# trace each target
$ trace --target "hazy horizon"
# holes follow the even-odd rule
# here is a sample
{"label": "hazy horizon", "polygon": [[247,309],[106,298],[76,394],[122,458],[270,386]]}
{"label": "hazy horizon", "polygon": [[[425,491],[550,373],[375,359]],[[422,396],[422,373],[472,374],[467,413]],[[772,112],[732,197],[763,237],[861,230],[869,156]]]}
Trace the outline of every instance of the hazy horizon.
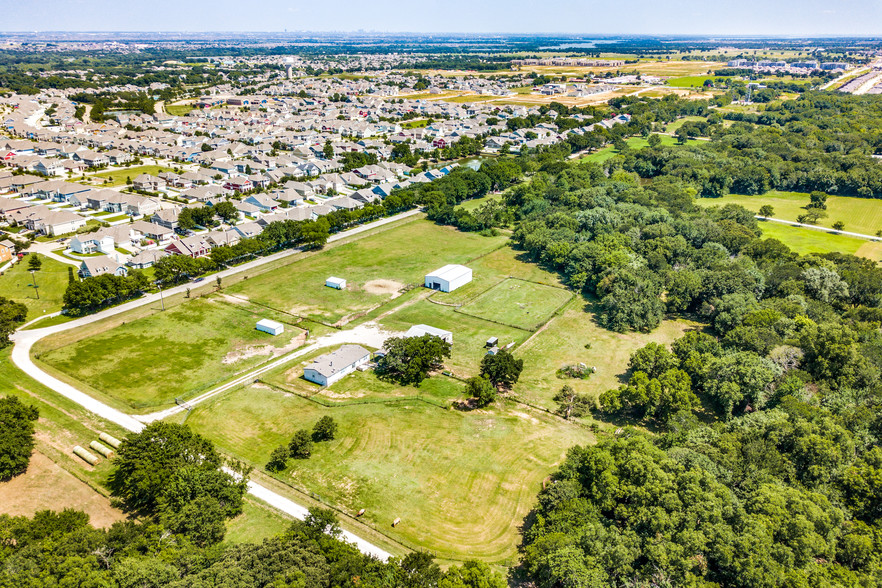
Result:
{"label": "hazy horizon", "polygon": [[769,37],[859,37],[879,35],[872,23],[882,22],[882,2],[867,0],[846,0],[833,4],[818,0],[775,2],[724,0],[713,6],[697,0],[677,0],[661,3],[645,0],[625,0],[616,5],[578,2],[574,0],[550,0],[540,6],[525,0],[470,2],[463,0],[426,0],[417,7],[399,0],[378,0],[368,7],[350,0],[332,3],[284,2],[280,0],[261,0],[247,4],[225,0],[194,4],[157,0],[150,5],[150,10],[132,10],[130,6],[111,0],[45,0],[31,3],[6,3],[1,31],[7,33],[61,32],[96,33],[128,32],[161,33],[296,33],[455,34],[592,35],[585,30],[605,29],[597,35]]}

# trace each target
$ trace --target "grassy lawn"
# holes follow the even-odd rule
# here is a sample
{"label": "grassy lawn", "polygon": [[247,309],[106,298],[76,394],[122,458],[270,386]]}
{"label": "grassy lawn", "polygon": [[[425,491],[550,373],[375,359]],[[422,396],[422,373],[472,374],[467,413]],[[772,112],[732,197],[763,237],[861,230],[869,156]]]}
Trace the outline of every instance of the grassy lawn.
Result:
{"label": "grassy lawn", "polygon": [[[869,235],[873,235],[882,228],[882,200],[876,199],[835,196],[829,196],[826,203],[828,216],[819,220],[818,225],[823,227],[832,228],[833,222],[842,221],[845,225],[845,230]],[[796,221],[798,216],[805,212],[805,208],[809,203],[809,195],[805,193],[776,191],[771,191],[761,195],[754,196],[746,195],[730,195],[720,198],[698,198],[697,203],[704,206],[723,205],[731,203],[738,204],[758,214],[760,207],[767,204],[774,208],[774,218],[785,220]]]}
{"label": "grassy lawn", "polygon": [[501,346],[512,342],[517,344],[523,341],[531,334],[527,331],[497,324],[458,312],[453,307],[436,304],[424,298],[411,305],[403,306],[393,314],[381,320],[381,325],[391,331],[405,331],[414,324],[424,324],[451,331],[453,335],[452,355],[450,359],[445,360],[445,367],[460,377],[470,377],[478,374],[480,362],[486,353],[485,343],[492,336],[498,337]]}
{"label": "grassy lawn", "polygon": [[[579,158],[580,162],[591,162],[601,164],[612,157],[619,154],[619,150],[614,149],[611,145]],[[641,149],[649,145],[648,141],[641,137],[632,137],[625,140],[626,144],[632,149]],[[661,139],[661,145],[668,146],[678,145],[678,140],[674,137],[666,135],[658,135]],[[693,139],[688,139],[686,144],[693,145],[700,142]]]}
{"label": "grassy lawn", "polygon": [[459,311],[468,315],[529,330],[537,329],[559,308],[565,304],[573,295],[571,291],[514,278],[509,278],[497,284],[463,306]]}
{"label": "grassy lawn", "polygon": [[[33,277],[27,269],[27,257],[14,265],[0,277],[0,296],[24,303],[29,309],[27,319],[32,320],[46,314],[61,310],[63,303],[62,299],[68,283],[68,266],[76,270],[72,265],[68,265],[42,255],[39,256],[42,261],[42,267]],[[33,284],[34,278],[38,286],[39,299],[37,299]]]}
{"label": "grassy lawn", "polygon": [[702,87],[707,80],[710,80],[716,83],[726,83],[733,78],[729,77],[722,77],[710,75],[701,75],[697,76],[686,76],[671,78],[666,81],[666,84],[670,86],[683,87]]}
{"label": "grassy lawn", "polygon": [[259,543],[266,539],[273,537],[282,533],[289,527],[292,519],[261,501],[246,494],[242,514],[228,521],[226,525],[227,532],[224,538],[224,544]]}
{"label": "grassy lawn", "polygon": [[167,114],[175,116],[183,116],[187,114],[194,109],[193,108],[192,104],[165,104],[164,109]]}
{"label": "grassy lawn", "polygon": [[[274,448],[287,442],[298,428],[311,428],[320,417],[330,415],[340,424],[336,440],[315,445],[310,460],[294,460],[276,478],[350,514],[367,509],[361,521],[414,549],[423,548],[446,560],[478,559],[511,565],[516,562],[519,526],[534,502],[542,481],[563,458],[568,447],[594,441],[586,430],[540,413],[531,414],[515,405],[501,403],[485,410],[466,412],[440,408],[418,401],[383,404],[346,405],[331,408],[257,384],[226,393],[193,410],[187,424],[219,445],[224,451],[261,468]],[[403,522],[393,529],[390,522],[399,516]]]}
{"label": "grassy lawn", "polygon": [[129,409],[145,409],[173,403],[176,397],[190,397],[288,350],[292,350],[301,342],[295,339],[302,331],[288,323],[285,333],[276,337],[255,330],[255,322],[262,318],[291,322],[291,318],[230,299],[222,293],[192,300],[159,313],[134,321],[113,317],[74,331],[63,332],[39,342],[34,353],[41,363],[78,381],[80,386],[117,406]]}
{"label": "grassy lawn", "polygon": [[[314,256],[237,284],[229,288],[227,292],[276,309],[331,323],[374,307],[395,297],[399,289],[407,284],[422,284],[425,274],[449,263],[465,263],[502,245],[508,237],[484,237],[474,233],[464,233],[450,227],[442,227],[428,221],[416,220],[352,242],[334,246]],[[333,275],[348,281],[345,291],[325,287],[325,279]]]}
{"label": "grassy lawn", "polygon": [[[651,333],[617,333],[604,329],[596,324],[591,306],[579,296],[567,305],[562,313],[551,320],[546,327],[538,332],[516,349],[515,355],[525,360],[524,370],[514,390],[522,400],[544,408],[553,409],[557,406],[551,399],[567,383],[578,392],[596,397],[601,393],[620,384],[620,377],[625,374],[631,353],[650,342],[669,343],[689,329],[701,326],[685,321],[665,321]],[[581,363],[598,368],[596,373],[585,380],[568,378],[560,380],[556,375],[557,370],[566,365]],[[590,350],[584,347],[590,343]]]}
{"label": "grassy lawn", "polygon": [[160,172],[173,171],[173,169],[166,166],[148,165],[126,168],[98,173],[88,176],[94,178],[101,178],[111,180],[106,184],[101,184],[104,186],[116,186],[125,184],[127,178],[132,179],[142,174],[147,174],[155,176]]}
{"label": "grassy lawn", "polygon": [[[93,516],[93,522],[104,522],[99,517],[107,517],[108,521],[116,520],[115,509],[111,508],[103,486],[110,471],[110,462],[103,458],[94,467],[72,454],[72,449],[76,444],[87,448],[90,441],[97,439],[100,432],[107,432],[120,439],[126,434],[122,429],[97,417],[66,398],[57,394],[29,377],[14,366],[10,358],[11,348],[0,350],[0,387],[3,395],[18,396],[23,402],[38,407],[40,417],[36,424],[36,450],[65,472],[58,472],[56,468],[38,464],[34,473],[42,478],[38,488],[11,496],[0,496],[0,505],[8,499],[19,508],[40,509],[83,508]],[[70,493],[53,492],[45,486],[55,483],[71,489]],[[79,484],[71,483],[68,473],[89,487],[87,493]]]}
{"label": "grassy lawn", "polygon": [[882,243],[870,241],[859,238],[801,227],[796,227],[773,222],[764,222],[760,224],[764,237],[777,239],[784,243],[794,251],[801,254],[837,252],[856,255],[866,257],[875,261],[882,261]]}

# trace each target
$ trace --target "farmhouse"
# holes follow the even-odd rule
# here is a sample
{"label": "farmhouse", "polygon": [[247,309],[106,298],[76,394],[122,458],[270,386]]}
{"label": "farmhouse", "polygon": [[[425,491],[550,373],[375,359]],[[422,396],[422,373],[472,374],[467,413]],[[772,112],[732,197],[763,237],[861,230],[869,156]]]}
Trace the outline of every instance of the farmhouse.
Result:
{"label": "farmhouse", "polygon": [[325,285],[335,289],[342,290],[346,288],[346,280],[341,278],[334,277],[330,277],[326,279]]}
{"label": "farmhouse", "polygon": [[414,325],[405,333],[405,337],[420,337],[427,334],[438,337],[445,341],[445,342],[452,343],[452,332],[424,324],[417,324],[419,325]]}
{"label": "farmhouse", "polygon": [[284,333],[284,324],[268,319],[261,319],[256,324],[256,329],[260,331],[268,333],[275,336]]}
{"label": "farmhouse", "polygon": [[444,292],[451,292],[460,287],[472,281],[472,270],[466,266],[451,264],[443,267],[425,276],[425,287]]}
{"label": "farmhouse", "polygon": [[354,371],[360,366],[368,362],[370,358],[370,352],[359,345],[344,345],[337,350],[318,357],[304,371],[304,377],[308,380],[323,386],[328,386],[339,380],[346,375]]}

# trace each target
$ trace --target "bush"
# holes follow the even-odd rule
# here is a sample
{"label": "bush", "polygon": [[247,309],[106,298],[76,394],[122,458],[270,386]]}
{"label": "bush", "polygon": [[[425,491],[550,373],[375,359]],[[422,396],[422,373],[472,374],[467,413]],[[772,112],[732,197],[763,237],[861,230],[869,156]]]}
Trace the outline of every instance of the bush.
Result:
{"label": "bush", "polygon": [[312,446],[312,437],[309,431],[305,429],[301,429],[295,433],[289,445],[290,457],[297,459],[307,459],[311,456]]}
{"label": "bush", "polygon": [[278,472],[284,470],[287,466],[287,461],[290,455],[290,449],[284,445],[283,445],[276,448],[271,454],[270,459],[266,466],[266,469],[272,472]]}
{"label": "bush", "polygon": [[498,391],[488,378],[481,376],[476,376],[469,379],[466,384],[466,394],[477,399],[478,406],[482,407],[487,405],[495,400]]}
{"label": "bush", "polygon": [[334,439],[337,431],[337,424],[331,416],[324,416],[314,426],[312,434],[312,440],[315,442],[329,441]]}

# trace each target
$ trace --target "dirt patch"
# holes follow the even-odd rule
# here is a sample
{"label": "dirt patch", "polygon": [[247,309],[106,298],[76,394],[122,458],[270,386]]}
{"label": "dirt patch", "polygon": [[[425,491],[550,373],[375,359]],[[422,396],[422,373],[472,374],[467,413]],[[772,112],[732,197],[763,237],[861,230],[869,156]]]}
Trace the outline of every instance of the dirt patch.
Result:
{"label": "dirt patch", "polygon": [[394,298],[400,295],[400,291],[405,285],[394,280],[380,279],[368,281],[364,285],[364,291],[370,294],[380,294],[378,295],[389,294]]}
{"label": "dirt patch", "polygon": [[56,464],[40,452],[33,452],[27,472],[6,482],[0,483],[0,512],[15,516],[21,515],[30,516],[40,510],[59,510],[70,508],[81,510],[89,514],[91,524],[96,527],[107,528],[114,522],[126,520],[123,512],[110,506],[110,500]]}
{"label": "dirt patch", "polygon": [[221,293],[220,297],[226,301],[237,305],[248,304],[248,297],[243,295],[232,296],[227,294]]}
{"label": "dirt patch", "polygon": [[342,393],[334,392],[326,389],[321,392],[321,395],[330,399],[339,400],[358,398],[364,397],[366,394],[363,392],[357,391]]}
{"label": "dirt patch", "polygon": [[235,349],[227,353],[222,361],[223,364],[230,364],[254,357],[267,355],[273,358],[280,356],[293,350],[301,346],[305,343],[307,336],[306,332],[301,332],[286,345],[279,347],[271,345],[249,345]]}
{"label": "dirt patch", "polygon": [[512,414],[530,422],[533,424],[540,424],[539,420],[525,413],[516,411],[512,411],[511,415]]}
{"label": "dirt patch", "polygon": [[299,316],[307,316],[311,314],[322,314],[323,310],[319,307],[314,305],[296,305],[287,311],[291,314]]}

